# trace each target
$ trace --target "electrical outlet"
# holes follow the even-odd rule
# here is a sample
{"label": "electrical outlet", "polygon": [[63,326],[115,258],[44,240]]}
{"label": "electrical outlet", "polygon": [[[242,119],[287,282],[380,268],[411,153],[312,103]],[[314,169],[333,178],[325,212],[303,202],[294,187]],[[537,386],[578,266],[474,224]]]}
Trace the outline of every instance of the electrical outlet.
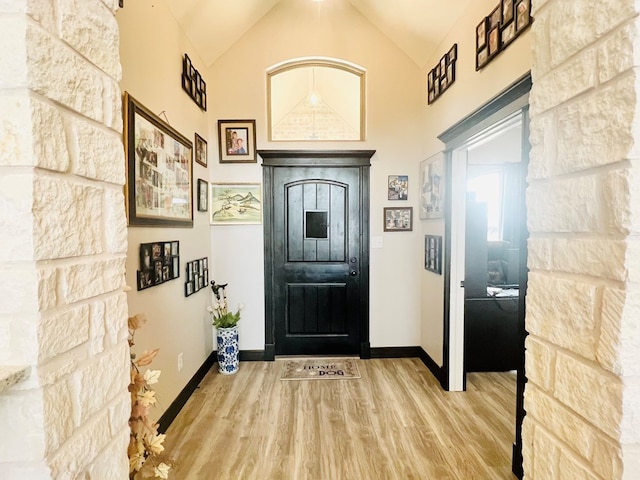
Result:
{"label": "electrical outlet", "polygon": [[179,353],[178,356],[178,372],[180,372],[182,370],[183,366],[183,353]]}

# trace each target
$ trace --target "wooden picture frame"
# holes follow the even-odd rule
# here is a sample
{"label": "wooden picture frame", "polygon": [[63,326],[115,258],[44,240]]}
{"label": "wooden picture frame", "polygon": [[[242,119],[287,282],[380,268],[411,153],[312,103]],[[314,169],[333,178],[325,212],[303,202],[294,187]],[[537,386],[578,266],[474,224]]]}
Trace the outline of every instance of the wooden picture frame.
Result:
{"label": "wooden picture frame", "polygon": [[476,53],[486,47],[487,39],[487,26],[488,20],[485,16],[476,28]]}
{"label": "wooden picture frame", "polygon": [[126,200],[129,225],[156,227],[193,227],[192,142],[125,92],[123,99],[125,124],[124,129],[125,149],[127,161]]}
{"label": "wooden picture frame", "polygon": [[208,163],[208,149],[206,140],[197,133],[195,133],[194,144],[194,158],[196,162],[200,164],[206,168]]}
{"label": "wooden picture frame", "polygon": [[501,0],[501,23],[502,27],[507,25],[514,20],[514,0]]}
{"label": "wooden picture frame", "polygon": [[218,120],[218,141],[219,147],[220,163],[257,163],[256,148],[256,143],[255,120]]}
{"label": "wooden picture frame", "polygon": [[412,231],[413,227],[413,207],[384,207],[383,211],[384,217],[384,231],[387,232],[408,231]]}
{"label": "wooden picture frame", "polygon": [[208,209],[208,200],[209,196],[208,187],[208,182],[202,179],[198,179],[197,184],[197,196],[198,200],[197,203],[197,207],[198,211],[206,212]]}
{"label": "wooden picture frame", "polygon": [[408,175],[388,175],[388,200],[408,200]]}
{"label": "wooden picture frame", "polygon": [[515,5],[515,15],[516,33],[518,34],[524,30],[530,25],[531,21],[531,0],[518,0]]}
{"label": "wooden picture frame", "polygon": [[226,183],[210,183],[210,225],[237,225],[262,224],[262,197],[261,184],[257,183],[240,183],[236,184]]}

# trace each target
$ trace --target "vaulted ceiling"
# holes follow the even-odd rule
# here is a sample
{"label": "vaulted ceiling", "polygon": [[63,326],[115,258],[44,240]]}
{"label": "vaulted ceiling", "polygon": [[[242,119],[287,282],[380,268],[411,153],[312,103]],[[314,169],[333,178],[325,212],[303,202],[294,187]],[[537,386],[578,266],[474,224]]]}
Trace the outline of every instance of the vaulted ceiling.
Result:
{"label": "vaulted ceiling", "polygon": [[210,65],[273,8],[299,8],[301,3],[306,3],[305,8],[325,9],[329,15],[334,8],[348,6],[353,7],[400,48],[419,66],[423,67],[440,42],[463,12],[467,5],[474,0],[449,0],[445,2],[441,0],[165,0],[180,25],[205,63]]}

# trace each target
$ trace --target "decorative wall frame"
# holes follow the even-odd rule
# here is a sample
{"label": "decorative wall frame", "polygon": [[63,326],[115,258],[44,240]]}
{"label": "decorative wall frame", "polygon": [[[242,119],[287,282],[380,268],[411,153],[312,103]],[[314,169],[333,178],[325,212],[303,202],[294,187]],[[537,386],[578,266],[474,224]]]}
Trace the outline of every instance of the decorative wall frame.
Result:
{"label": "decorative wall frame", "polygon": [[198,71],[194,67],[189,56],[185,53],[183,58],[182,85],[183,89],[202,110],[207,111],[207,101],[206,84]]}
{"label": "decorative wall frame", "polygon": [[187,262],[185,268],[186,277],[185,286],[185,298],[207,287],[209,283],[208,266],[208,257],[204,257],[202,258]]}
{"label": "decorative wall frame", "polygon": [[218,127],[219,138],[218,139],[220,159],[220,163],[257,163],[256,148],[256,143],[255,120],[218,120]]}
{"label": "decorative wall frame", "polygon": [[413,207],[384,207],[384,232],[407,231],[412,231],[413,225]]}
{"label": "decorative wall frame", "polygon": [[198,200],[197,203],[197,207],[198,211],[206,212],[208,209],[208,195],[209,197],[208,188],[208,182],[202,179],[198,179],[197,184],[197,196]]}
{"label": "decorative wall frame", "polygon": [[425,269],[438,274],[442,274],[442,236],[425,235]]}
{"label": "decorative wall frame", "polygon": [[235,225],[258,224],[262,224],[262,193],[260,184],[247,183],[243,184],[210,183],[210,225]]}
{"label": "decorative wall frame", "polygon": [[408,175],[388,175],[388,200],[408,200]]}
{"label": "decorative wall frame", "polygon": [[125,130],[124,135],[126,145],[127,171],[126,199],[129,225],[160,226],[193,227],[192,143],[184,136],[170,126],[125,92],[124,99]]}
{"label": "decorative wall frame", "polygon": [[420,219],[424,219],[443,218],[444,214],[445,184],[444,169],[445,165],[444,154],[441,152],[429,158],[424,160],[420,164],[420,208],[419,215]]}
{"label": "decorative wall frame", "polygon": [[138,291],[158,285],[174,279],[180,277],[179,264],[179,241],[170,241],[168,242],[162,242],[146,243],[140,244],[140,268],[137,272],[137,289]]}
{"label": "decorative wall frame", "polygon": [[427,74],[427,96],[428,104],[431,104],[455,82],[455,69],[457,57],[457,42],[451,48],[440,60],[438,64]]}
{"label": "decorative wall frame", "polygon": [[207,142],[197,133],[195,133],[194,146],[194,157],[196,162],[207,168],[207,157],[208,159]]}
{"label": "decorative wall frame", "polygon": [[533,21],[530,15],[531,5],[531,0],[500,0],[498,6],[476,26],[476,71],[480,70],[517,38]]}

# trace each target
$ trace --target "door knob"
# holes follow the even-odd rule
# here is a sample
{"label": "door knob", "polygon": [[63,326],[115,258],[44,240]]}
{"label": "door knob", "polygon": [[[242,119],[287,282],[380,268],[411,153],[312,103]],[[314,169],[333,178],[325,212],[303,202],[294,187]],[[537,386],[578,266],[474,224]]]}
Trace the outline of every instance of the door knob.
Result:
{"label": "door knob", "polygon": [[357,271],[355,270],[351,270],[350,275],[353,276],[357,276]]}

